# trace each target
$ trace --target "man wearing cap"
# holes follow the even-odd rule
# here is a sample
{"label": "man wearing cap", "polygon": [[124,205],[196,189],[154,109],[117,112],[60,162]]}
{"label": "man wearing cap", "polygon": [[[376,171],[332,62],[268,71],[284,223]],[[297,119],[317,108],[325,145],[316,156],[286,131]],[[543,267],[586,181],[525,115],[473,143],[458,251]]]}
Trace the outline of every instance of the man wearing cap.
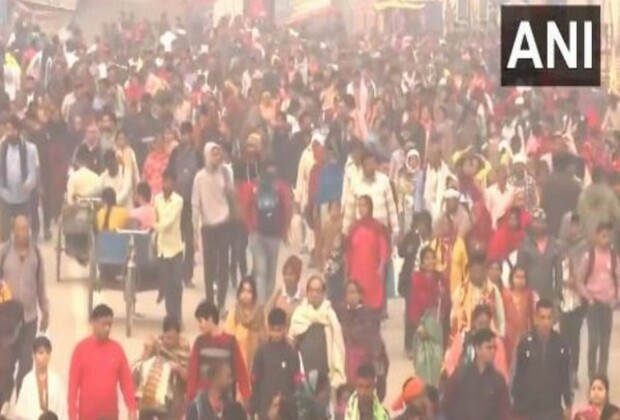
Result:
{"label": "man wearing cap", "polygon": [[548,228],[547,217],[543,209],[537,208],[533,213],[533,220],[531,224],[529,234],[524,240],[517,254],[517,266],[524,267],[527,271],[527,277],[529,281],[529,285],[538,295],[542,299],[547,299],[557,303],[561,300],[563,282],[562,259],[560,246],[557,240],[549,234]]}

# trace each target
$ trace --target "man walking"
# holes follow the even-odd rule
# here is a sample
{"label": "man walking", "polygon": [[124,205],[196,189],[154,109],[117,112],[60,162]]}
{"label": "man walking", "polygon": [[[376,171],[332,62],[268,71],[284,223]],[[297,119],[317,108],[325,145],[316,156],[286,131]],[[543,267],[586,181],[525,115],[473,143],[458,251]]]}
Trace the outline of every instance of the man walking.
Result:
{"label": "man walking", "polygon": [[11,220],[19,214],[27,216],[31,214],[31,198],[38,179],[38,155],[36,146],[21,137],[21,121],[16,117],[11,117],[5,127],[5,139],[0,149],[0,198],[3,208],[3,213],[0,223],[0,233],[4,242],[8,239],[11,226]]}
{"label": "man walking", "polygon": [[189,122],[185,122],[180,125],[179,145],[173,149],[168,162],[167,171],[173,173],[176,179],[175,186],[175,191],[183,200],[183,204],[181,220],[181,231],[185,248],[185,252],[183,262],[183,280],[186,287],[193,287],[194,259],[195,254],[194,241],[194,227],[192,221],[192,190],[193,184],[196,174],[202,165],[202,157],[192,141],[193,131],[193,125]]}
{"label": "man walking", "polygon": [[474,363],[462,365],[450,379],[447,385],[444,404],[445,415],[447,420],[510,420],[510,406],[508,389],[503,376],[495,369],[494,364],[496,348],[496,336],[490,329],[483,329],[474,333],[472,340],[475,351]]}
{"label": "man walking", "polygon": [[278,179],[275,162],[269,161],[264,163],[264,169],[258,180],[254,191],[249,220],[249,244],[253,260],[253,270],[257,283],[259,301],[264,303],[270,298],[274,291],[277,273],[278,259],[281,245],[286,239],[293,211],[292,194],[289,188],[284,181]]}
{"label": "man walking", "polygon": [[613,229],[612,223],[600,223],[596,230],[595,245],[586,255],[582,262],[580,270],[579,288],[582,297],[587,303],[588,349],[588,373],[590,380],[596,375],[607,375],[609,351],[613,321],[613,308],[618,300],[618,279],[620,275],[619,258],[615,251],[611,246],[611,236]]}
{"label": "man walking", "polygon": [[[225,308],[225,301],[229,282],[230,262],[229,256],[231,240],[233,234],[236,204],[232,173],[223,164],[223,155],[221,147],[217,143],[209,142],[204,147],[205,167],[197,173],[192,190],[192,214],[195,226],[201,225],[201,231],[205,288],[207,300],[212,303],[217,302],[219,309]],[[214,295],[217,286],[217,301]]]}
{"label": "man walking", "polygon": [[18,215],[13,222],[13,239],[2,246],[0,253],[0,279],[4,279],[8,288],[11,292],[13,299],[21,303],[24,311],[24,325],[20,330],[16,345],[16,356],[14,360],[18,365],[15,387],[18,395],[23,379],[32,368],[32,347],[38,330],[47,331],[49,320],[49,301],[45,284],[44,265],[39,248],[31,241],[30,226],[27,218],[23,215]]}
{"label": "man walking", "polygon": [[521,339],[517,349],[512,390],[515,414],[522,416],[531,420],[560,420],[572,418],[573,391],[570,376],[570,355],[558,332],[553,330],[554,318],[554,305],[550,300],[542,299],[536,304],[535,323],[534,330]]}
{"label": "man walking", "polygon": [[131,373],[127,359],[121,345],[109,337],[111,330],[114,315],[112,309],[103,303],[93,309],[90,318],[92,329],[92,335],[79,342],[74,349],[70,365],[68,397],[69,420],[88,419],[119,419],[118,398],[118,388],[120,387],[128,413],[128,420],[135,420],[137,408],[134,386]]}
{"label": "man walking", "polygon": [[166,315],[182,321],[182,297],[183,287],[182,283],[183,267],[183,253],[184,247],[181,229],[181,221],[183,205],[183,200],[180,195],[174,192],[175,174],[167,170],[163,175],[162,192],[156,196],[154,203],[156,219],[154,228],[157,235],[157,252],[160,263],[159,279],[162,292],[165,299]]}

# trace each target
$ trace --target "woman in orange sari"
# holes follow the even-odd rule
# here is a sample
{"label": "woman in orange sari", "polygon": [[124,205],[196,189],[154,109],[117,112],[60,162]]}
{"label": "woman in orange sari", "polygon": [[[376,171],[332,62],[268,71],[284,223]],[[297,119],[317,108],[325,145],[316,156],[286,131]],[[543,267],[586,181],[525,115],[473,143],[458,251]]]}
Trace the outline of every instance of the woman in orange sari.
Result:
{"label": "woman in orange sari", "polygon": [[364,303],[369,309],[380,311],[383,307],[385,288],[385,281],[386,265],[390,256],[390,248],[387,230],[382,224],[373,218],[373,206],[372,199],[368,196],[361,196],[357,204],[360,217],[351,228],[346,246],[345,257],[347,278],[359,284],[364,298]]}

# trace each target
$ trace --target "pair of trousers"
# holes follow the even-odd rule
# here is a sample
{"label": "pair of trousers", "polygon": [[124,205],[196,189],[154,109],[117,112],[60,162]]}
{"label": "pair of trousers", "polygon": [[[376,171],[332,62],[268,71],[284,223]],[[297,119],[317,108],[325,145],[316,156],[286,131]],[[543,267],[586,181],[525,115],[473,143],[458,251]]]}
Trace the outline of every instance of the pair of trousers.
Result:
{"label": "pair of trousers", "polygon": [[36,318],[35,320],[24,324],[21,329],[17,340],[16,347],[15,361],[17,364],[17,374],[15,380],[16,397],[19,396],[23,380],[27,373],[31,371],[33,367],[33,358],[32,354],[34,341],[35,340],[38,328],[38,321]]}
{"label": "pair of trousers", "polygon": [[585,316],[586,307],[581,307],[569,312],[563,312],[560,316],[560,333],[570,352],[571,358],[570,363],[571,375],[576,376],[578,372],[580,353],[580,334]]}
{"label": "pair of trousers", "polygon": [[610,341],[612,329],[613,312],[610,306],[600,302],[596,301],[588,306],[587,311],[588,339],[588,373],[590,378],[598,374],[607,375]]}
{"label": "pair of trousers", "polygon": [[248,241],[248,234],[245,225],[240,222],[234,223],[234,229],[231,247],[231,278],[234,285],[236,285],[237,276],[245,277],[248,273],[247,255]]}
{"label": "pair of trousers", "polygon": [[[217,225],[209,226],[203,226],[201,230],[205,288],[207,301],[217,304],[220,310],[224,309],[228,289],[230,268],[230,262],[229,257],[232,234],[233,234],[233,223],[228,221]],[[215,285],[217,285],[217,298],[215,295]]]}
{"label": "pair of trousers", "polygon": [[249,236],[249,245],[253,261],[253,275],[256,281],[259,303],[265,303],[269,299],[274,291],[277,272],[278,259],[282,241],[279,237],[267,236],[253,231]]}
{"label": "pair of trousers", "polygon": [[52,220],[51,201],[50,197],[41,194],[37,191],[35,191],[32,196],[31,205],[31,225],[34,237],[38,237],[41,230],[41,227],[39,211],[39,206],[41,206],[43,221],[43,228],[45,233],[49,232]]}
{"label": "pair of trousers", "polygon": [[407,354],[410,355],[412,351],[413,347],[413,341],[415,330],[415,326],[410,322],[408,318],[409,308],[409,303],[407,302],[405,303],[404,326],[404,349]]}
{"label": "pair of trousers", "polygon": [[163,292],[165,301],[166,315],[173,317],[180,322],[182,321],[182,310],[183,276],[183,254],[182,252],[170,258],[159,257],[159,275],[160,287]]}
{"label": "pair of trousers", "polygon": [[191,200],[184,200],[181,218],[181,233],[185,248],[183,259],[182,275],[184,281],[188,282],[192,280],[194,272],[195,254],[194,233],[194,229],[192,217],[192,209]]}
{"label": "pair of trousers", "polygon": [[17,203],[17,204],[5,202],[2,203],[3,208],[3,212],[2,217],[0,220],[0,230],[2,237],[0,238],[2,242],[6,241],[10,238],[12,231],[12,225],[14,218],[20,215],[26,216],[30,219],[32,214],[31,207],[31,203],[32,202],[28,201],[24,203]]}

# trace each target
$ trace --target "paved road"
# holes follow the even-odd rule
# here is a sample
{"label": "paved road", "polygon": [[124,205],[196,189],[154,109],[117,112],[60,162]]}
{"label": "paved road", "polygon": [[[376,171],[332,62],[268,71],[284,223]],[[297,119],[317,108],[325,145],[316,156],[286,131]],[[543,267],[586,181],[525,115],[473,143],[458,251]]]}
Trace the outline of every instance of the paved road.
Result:
{"label": "paved road", "polygon": [[[57,283],[55,279],[55,260],[53,248],[48,244],[43,244],[42,249],[47,277],[47,283],[52,307],[50,334],[54,347],[52,362],[53,367],[66,381],[68,374],[69,360],[74,344],[89,333],[87,314],[86,292],[84,286],[76,282],[65,282]],[[125,337],[124,328],[124,307],[121,292],[105,292],[96,296],[96,302],[105,302],[113,308],[117,315],[113,331],[113,337],[121,342],[130,360],[134,360],[141,353],[143,340],[150,335],[158,333],[164,309],[163,305],[156,305],[156,296],[154,292],[145,293],[138,296],[137,311],[144,317],[135,321],[133,337],[129,338]],[[391,364],[390,369],[387,401],[391,402],[398,392],[403,381],[413,373],[412,363],[404,357],[402,346],[402,315],[404,308],[402,299],[394,299],[389,302],[389,318],[383,326],[383,336],[387,346]],[[201,284],[202,272],[200,268],[196,274],[198,289],[185,290],[184,295],[183,316],[186,327],[186,334],[193,339],[198,333],[193,317],[193,311],[200,300],[204,298],[204,292]],[[620,322],[616,316],[610,361],[612,401],[620,402]],[[584,370],[585,360],[582,356],[582,371],[580,377],[584,383],[586,375]],[[585,391],[578,391],[578,401],[583,403]],[[586,343],[586,332],[584,327],[582,343]],[[287,256],[281,254],[281,262]]]}

